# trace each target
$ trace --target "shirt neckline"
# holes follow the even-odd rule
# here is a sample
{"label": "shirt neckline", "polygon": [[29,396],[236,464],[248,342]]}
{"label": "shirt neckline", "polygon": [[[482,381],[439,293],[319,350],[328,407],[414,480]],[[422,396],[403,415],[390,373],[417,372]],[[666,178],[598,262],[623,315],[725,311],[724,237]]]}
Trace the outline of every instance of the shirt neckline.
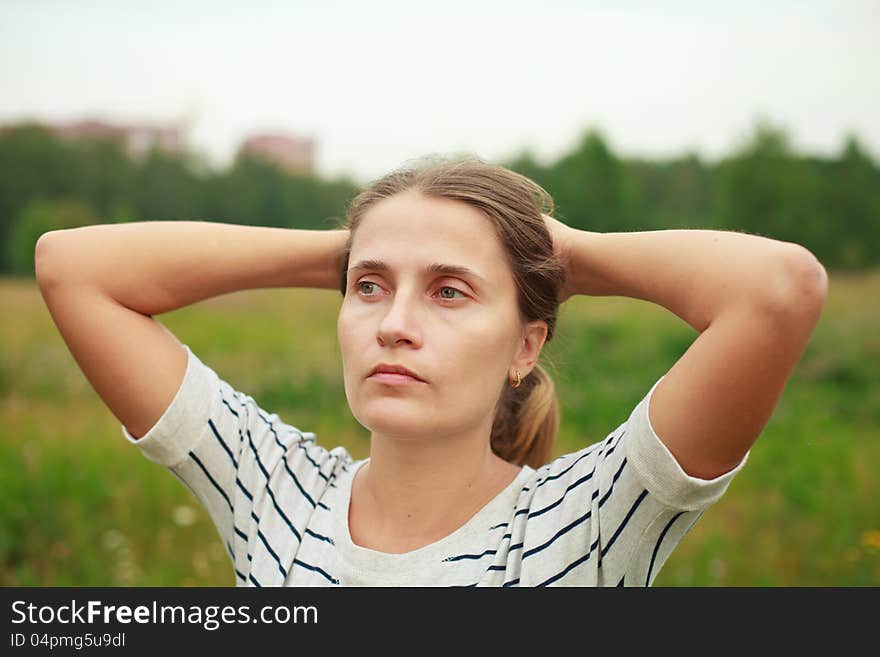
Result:
{"label": "shirt neckline", "polygon": [[352,484],[357,471],[371,459],[367,458],[355,463],[340,487],[342,495],[342,512],[339,517],[340,557],[359,573],[373,578],[400,579],[404,570],[416,569],[428,562],[439,561],[451,554],[460,552],[459,547],[470,545],[472,540],[486,533],[495,524],[507,520],[525,483],[535,470],[524,464],[516,477],[500,492],[473,515],[468,521],[448,535],[432,543],[404,553],[388,553],[357,545],[352,541],[348,519],[350,507]]}

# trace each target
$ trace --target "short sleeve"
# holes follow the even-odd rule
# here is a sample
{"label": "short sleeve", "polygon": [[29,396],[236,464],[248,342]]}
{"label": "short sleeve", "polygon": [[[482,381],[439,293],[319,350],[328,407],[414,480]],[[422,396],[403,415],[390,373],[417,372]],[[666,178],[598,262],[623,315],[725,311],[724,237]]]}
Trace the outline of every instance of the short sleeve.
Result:
{"label": "short sleeve", "polygon": [[650,399],[662,376],[633,409],[628,418],[603,440],[576,452],[564,455],[539,469],[529,515],[529,528],[523,554],[523,568],[531,566],[528,581],[530,585],[649,586],[670,554],[708,507],[724,494],[732,479],[744,466],[749,454],[732,470],[712,480],[697,479],[686,474],[653,430],[648,418]]}
{"label": "short sleeve", "polygon": [[132,436],[125,426],[121,425],[123,436],[132,444],[136,445],[149,460],[169,468],[179,465],[209,429],[208,421],[215,401],[215,392],[219,386],[219,377],[201,362],[188,346],[184,344],[187,354],[187,367],[182,381],[173,399],[162,415],[146,434],[137,439]]}
{"label": "short sleeve", "polygon": [[[185,344],[188,359],[186,371],[178,391],[164,413],[143,437],[136,439],[121,425],[123,436],[140,449],[146,458],[167,468],[187,486],[210,515],[235,566],[236,576],[246,582],[252,564],[271,563],[274,575],[288,568],[302,538],[302,529],[340,467],[345,468],[350,458],[342,447],[329,451],[316,444],[316,434],[303,431],[261,408],[252,397],[234,388],[197,357]],[[255,577],[260,581],[271,580],[270,574],[260,573]],[[265,552],[262,559],[254,559],[257,551]]]}
{"label": "short sleeve", "polygon": [[722,497],[734,477],[741,471],[748,459],[748,451],[735,468],[711,480],[705,480],[688,475],[656,433],[649,419],[649,404],[655,390],[664,377],[660,377],[633,411],[627,423],[628,438],[624,443],[628,459],[642,480],[645,487],[657,500],[671,508],[690,511],[706,508]]}

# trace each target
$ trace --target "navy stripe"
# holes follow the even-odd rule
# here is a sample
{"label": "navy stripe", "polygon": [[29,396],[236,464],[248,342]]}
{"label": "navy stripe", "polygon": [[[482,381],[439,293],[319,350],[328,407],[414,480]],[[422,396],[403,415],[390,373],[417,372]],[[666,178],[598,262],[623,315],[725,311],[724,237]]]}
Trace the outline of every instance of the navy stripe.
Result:
{"label": "navy stripe", "polygon": [[270,476],[267,470],[260,459],[259,454],[253,442],[250,430],[247,427],[246,431],[249,445],[255,457],[256,462],[264,475],[267,481],[267,486]]}
{"label": "navy stripe", "polygon": [[[528,509],[523,509],[519,510],[514,513],[514,518],[519,515],[529,512],[528,519],[538,516],[548,511],[562,503],[566,494],[571,490],[592,477],[595,473],[596,466],[594,465],[593,470],[582,478],[570,485],[565,491],[560,499],[544,508],[530,514]],[[603,447],[609,443],[615,436],[611,435],[602,443],[598,443],[592,447],[576,459],[573,463],[560,473],[551,476],[540,482],[536,485],[536,489],[546,482],[560,477],[569,471],[581,460],[592,453],[598,447]],[[526,487],[523,492],[529,489]],[[619,439],[615,446],[619,443]],[[613,451],[614,447],[610,449]],[[601,454],[601,448],[599,453]]]}
{"label": "navy stripe", "polygon": [[441,561],[446,562],[450,562],[468,559],[476,560],[489,555],[493,555],[497,553],[497,550],[488,550],[480,554],[464,554],[446,558]]}
{"label": "navy stripe", "polygon": [[613,477],[611,485],[606,493],[600,501],[599,506],[601,507],[610,496],[613,490],[614,485],[620,476],[627,462],[627,458],[624,458],[619,467],[618,470]]}
{"label": "navy stripe", "polygon": [[598,537],[591,546],[587,554],[583,556],[568,566],[560,573],[546,580],[537,586],[547,586],[561,578],[574,568],[589,559],[593,551],[597,545],[599,540]]}
{"label": "navy stripe", "polygon": [[593,470],[568,486],[559,499],[547,506],[539,510],[529,514],[527,518],[531,519],[541,515],[561,504],[568,493],[593,477],[596,468],[594,466]]}
{"label": "navy stripe", "polygon": [[234,571],[236,575],[236,576],[242,580],[246,581],[246,577],[236,569],[234,567]]}
{"label": "navy stripe", "polygon": [[[552,537],[544,543],[524,552],[522,558],[524,559],[545,549],[562,536],[578,525],[584,522],[591,517],[592,509],[585,514],[578,518],[561,529]],[[595,490],[591,498],[591,503],[598,495],[598,491]]]}
{"label": "navy stripe", "polygon": [[[535,486],[535,490],[547,482],[560,477],[573,468],[577,463],[591,454],[597,447],[601,447],[604,443],[596,443],[580,456],[570,465],[563,471],[539,481]],[[548,511],[561,502],[565,496],[564,492],[561,497],[553,504],[531,514],[527,517],[532,518]],[[513,513],[513,519],[525,513],[529,513],[529,508],[521,509]],[[520,491],[520,495],[532,489],[527,486]],[[509,523],[504,523],[490,528],[490,530],[507,525]],[[592,472],[584,479],[587,479],[594,474]],[[570,489],[568,487],[566,494]],[[611,440],[612,436],[607,439]]]}
{"label": "navy stripe", "polygon": [[250,501],[253,502],[253,497],[250,492],[246,489],[241,481],[237,475],[236,478],[236,482],[237,486],[241,489]]}
{"label": "navy stripe", "polygon": [[[288,448],[280,441],[271,424],[269,424],[270,429],[275,437],[275,442],[282,450],[282,459],[285,468],[292,478],[297,487],[306,498],[313,508],[316,506],[315,502],[300,484],[297,478],[287,462],[286,455]],[[309,457],[305,448],[300,445],[304,451],[308,460],[318,469],[318,474],[322,476],[329,484],[329,478],[323,475],[319,466]]]}
{"label": "navy stripe", "polygon": [[[329,482],[328,476],[323,473],[319,465],[311,457],[307,449],[301,440],[295,443],[297,447],[303,450],[307,460],[318,470],[319,476]],[[288,448],[281,442],[272,423],[259,412],[257,414],[268,427],[270,431],[273,435],[277,444],[286,452]],[[302,438],[301,432],[299,437]]]}
{"label": "navy stripe", "polygon": [[285,455],[282,455],[282,459],[285,469],[291,477],[293,481],[299,490],[313,508],[317,505],[313,499],[303,487],[298,480],[296,476],[289,466]]}
{"label": "navy stripe", "polygon": [[220,443],[224,449],[227,453],[233,464],[237,470],[238,465],[230,449],[225,442],[211,419],[209,417],[208,423],[216,438]]}
{"label": "navy stripe", "polygon": [[495,530],[495,529],[507,527],[509,523],[507,522],[506,522],[489,528],[489,531]]}
{"label": "navy stripe", "polygon": [[252,574],[249,573],[248,578],[256,587],[261,587],[262,585],[254,578]]}
{"label": "navy stripe", "polygon": [[624,586],[625,574],[621,579],[619,583],[618,582],[617,587],[624,587],[625,585]]}
{"label": "navy stripe", "polygon": [[329,478],[326,474],[322,472],[320,466],[312,458],[305,446],[298,442],[298,445],[303,451],[307,460],[317,469],[319,476],[329,483]]}
{"label": "navy stripe", "polygon": [[[603,552],[607,553],[607,552],[611,547],[626,525],[636,509],[647,495],[647,490],[643,490],[628,512],[626,516],[607,544],[605,546]],[[602,554],[600,552],[599,565],[601,567]]]}
{"label": "navy stripe", "polygon": [[312,498],[299,482],[296,476],[289,466],[287,462],[286,456],[282,456],[282,460],[284,464],[285,470],[289,473],[297,487],[305,498],[313,508],[317,505]]}
{"label": "navy stripe", "polygon": [[269,495],[273,503],[274,507],[296,537],[299,542],[302,542],[302,537],[284,512],[278,504],[270,485],[270,477],[268,472],[261,462],[255,446],[252,440],[249,428],[247,432],[249,444],[254,454],[255,459],[260,469],[266,478],[266,484],[265,489]]}
{"label": "navy stripe", "polygon": [[[558,580],[580,564],[587,561],[599,543],[599,538],[597,538],[590,547],[588,552],[577,560],[569,565],[560,573],[550,578],[538,586],[546,586]],[[608,548],[626,524],[647,493],[647,491],[643,491],[632,507],[614,535],[606,548]],[[599,562],[598,567],[601,568],[602,552],[600,549],[599,554]]]}
{"label": "navy stripe", "polygon": [[[209,419],[208,424],[213,432],[218,441],[223,447],[236,469],[235,481],[236,485],[240,488],[251,502],[253,502],[254,498],[247,489],[238,477],[238,465],[231,451],[218,430],[213,421]],[[228,404],[226,404],[230,411],[231,411],[237,415]],[[196,461],[199,465],[203,464],[196,457]],[[229,507],[231,511],[233,506],[230,503]],[[225,404],[227,400],[221,398],[221,399]],[[201,470],[205,470],[204,465]],[[230,501],[227,497],[227,503]],[[208,474],[206,470],[204,474]],[[240,430],[238,435],[241,435]]]}
{"label": "navy stripe", "polygon": [[278,556],[269,544],[266,538],[263,534],[258,527],[257,532],[258,536],[261,540],[266,548],[276,561],[279,569],[283,576],[287,577],[287,573],[284,569]]}
{"label": "navy stripe", "polygon": [[513,550],[522,548],[524,544],[523,542],[517,544],[509,546],[508,551],[509,552],[513,551]]}
{"label": "navy stripe", "polygon": [[319,501],[317,504],[317,508],[321,508],[327,511],[330,511],[330,508],[324,504],[325,503]]}
{"label": "navy stripe", "polygon": [[519,578],[503,583],[502,587],[510,587],[518,585],[520,581]]}
{"label": "navy stripe", "polygon": [[[557,539],[590,517],[592,512],[592,509],[585,514],[560,530],[550,539],[543,544],[529,550],[523,554],[523,559],[545,549]],[[620,476],[626,463],[625,458],[612,480],[611,485],[606,493],[600,501],[598,507],[600,508],[609,498],[614,489],[614,485]],[[595,490],[591,496],[591,503],[598,496],[599,491]],[[632,508],[627,518],[632,514]],[[617,531],[621,531],[622,525]]]}
{"label": "navy stripe", "polygon": [[303,452],[306,458],[317,470],[318,475],[323,479],[329,483],[331,478],[327,475],[321,470],[319,465],[311,458],[311,456],[304,446],[299,445]]}
{"label": "navy stripe", "polygon": [[559,473],[549,476],[536,484],[536,489],[549,481],[556,479],[562,476],[572,469],[577,463],[591,454],[596,448],[602,445],[598,443],[588,449],[576,459],[567,467]]}
{"label": "navy stripe", "polygon": [[312,536],[319,540],[327,542],[332,545],[335,545],[334,541],[329,537],[324,536],[317,533],[308,528],[307,528],[304,533]]}
{"label": "navy stripe", "polygon": [[653,551],[645,583],[645,587],[650,586],[651,574],[653,570],[654,564],[662,542],[665,536],[672,525],[684,512],[684,510],[672,517],[663,530],[660,535]]}
{"label": "navy stripe", "polygon": [[293,563],[300,566],[312,571],[317,572],[322,575],[332,583],[338,585],[339,581],[330,575],[319,567],[310,565],[298,560],[299,559],[294,559]]}
{"label": "navy stripe", "polygon": [[190,450],[189,455],[202,470],[207,477],[224,499],[228,506],[230,511],[232,511],[233,507],[229,498],[225,492],[211,475],[202,463],[194,453]]}
{"label": "navy stripe", "polygon": [[221,388],[221,402],[226,405],[229,410],[237,417],[239,417],[239,415],[229,404],[225,399],[223,396],[223,392]]}
{"label": "navy stripe", "polygon": [[[270,486],[270,475],[262,463],[251,436],[249,429],[247,429],[248,441],[257,463],[266,478],[266,490],[270,497],[276,510],[296,537],[298,541],[302,542],[302,537],[280,506]],[[329,507],[322,503],[316,503],[300,483],[290,467],[285,455],[287,448],[280,440],[274,426],[268,419],[258,412],[257,414],[269,428],[274,437],[276,444],[283,450],[282,459],[286,470],[305,499],[314,507],[319,506],[329,512]],[[318,470],[318,474],[334,487],[330,479],[320,470],[320,466],[313,460],[304,446],[298,443],[303,450],[308,461]],[[235,481],[252,503],[253,497],[237,477]],[[230,451],[212,424],[217,437],[235,463]],[[240,416],[223,398],[221,392],[221,400],[236,417]],[[333,544],[332,540],[311,532],[315,537]],[[275,555],[281,569],[284,573],[279,560],[267,542],[266,547]],[[296,431],[302,442],[305,438],[301,433]],[[244,405],[238,395],[236,396],[240,404]],[[239,432],[242,440],[245,438]],[[292,430],[297,431],[292,426]]]}
{"label": "navy stripe", "polygon": [[[287,447],[281,442],[271,422],[265,418],[262,414],[258,413],[258,416],[266,423],[274,437],[276,443],[282,450],[282,460],[284,464],[285,470],[289,473],[297,487],[311,505],[313,507],[317,506],[312,498],[301,485],[289,465],[286,458]],[[297,444],[305,451],[307,458],[318,470],[318,474],[324,478],[324,479],[329,481],[327,477],[320,471],[320,467],[309,457],[307,452],[303,446],[298,443]],[[238,417],[238,415],[221,396],[221,399],[226,406]],[[258,458],[258,463],[266,476],[268,481],[268,476]],[[248,427],[247,431],[249,440],[251,440],[250,432]],[[232,456],[227,447],[227,451],[232,459]],[[302,434],[298,432],[298,434],[302,439]],[[254,452],[256,455],[256,450],[254,447]],[[238,403],[242,403],[240,399]],[[251,445],[253,448],[253,444],[251,441]],[[222,438],[220,443],[223,443]],[[232,463],[235,463],[234,458]],[[225,443],[223,447],[226,447]]]}
{"label": "navy stripe", "polygon": [[620,443],[625,432],[624,430],[620,435],[615,443],[603,456],[603,461],[607,459],[607,458],[616,448]]}
{"label": "navy stripe", "polygon": [[[260,519],[251,508],[251,517],[256,523],[258,537],[260,538],[270,553],[275,559],[281,571],[286,577],[286,573],[283,568],[280,560],[278,556],[268,543],[268,541],[259,528],[260,523]],[[251,554],[248,554],[248,559],[252,560]]]}
{"label": "navy stripe", "polygon": [[[325,481],[329,478],[320,470],[320,466],[310,457],[304,445],[302,444],[305,440],[302,434],[293,427],[286,425],[297,432],[300,438],[295,444],[305,452],[307,459],[318,469],[318,473]],[[257,415],[269,428],[275,439],[275,442],[286,452],[288,448],[281,442],[272,423],[266,418],[258,410]],[[247,409],[246,403],[241,399],[238,391],[233,390],[233,393],[239,403],[243,408]],[[221,394],[221,399],[226,406],[238,417],[238,415],[227,402],[223,399]]]}
{"label": "navy stripe", "polygon": [[[487,550],[480,554],[466,554],[448,557],[444,558],[441,562],[451,562],[468,559],[473,559],[475,560],[480,559],[485,556],[493,555],[497,554],[497,550]],[[503,541],[512,538],[512,533],[505,533],[500,540]],[[508,547],[508,552],[513,548]]]}
{"label": "navy stripe", "polygon": [[241,538],[246,542],[248,541],[248,537],[237,527],[233,525],[234,532]]}

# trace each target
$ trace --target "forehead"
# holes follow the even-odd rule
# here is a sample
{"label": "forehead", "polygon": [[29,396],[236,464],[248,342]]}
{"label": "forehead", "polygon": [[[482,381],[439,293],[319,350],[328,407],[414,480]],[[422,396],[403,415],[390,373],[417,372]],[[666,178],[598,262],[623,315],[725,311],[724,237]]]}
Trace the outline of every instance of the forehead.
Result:
{"label": "forehead", "polygon": [[384,261],[392,267],[420,266],[435,262],[468,267],[488,279],[496,279],[507,272],[506,258],[491,221],[475,208],[463,202],[444,198],[427,198],[415,192],[406,192],[376,203],[364,214],[353,238],[350,260],[352,264],[363,259]]}

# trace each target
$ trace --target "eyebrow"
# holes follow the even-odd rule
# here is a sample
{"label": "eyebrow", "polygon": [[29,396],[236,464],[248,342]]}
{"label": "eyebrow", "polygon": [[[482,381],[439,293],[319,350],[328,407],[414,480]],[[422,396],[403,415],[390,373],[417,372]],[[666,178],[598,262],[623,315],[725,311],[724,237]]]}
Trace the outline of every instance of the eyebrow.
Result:
{"label": "eyebrow", "polygon": [[[426,274],[444,274],[448,275],[472,277],[485,284],[488,284],[488,280],[473,270],[464,266],[440,263],[431,263],[422,270]],[[389,271],[390,267],[386,262],[379,260],[363,260],[350,267],[347,271],[358,270]]]}

